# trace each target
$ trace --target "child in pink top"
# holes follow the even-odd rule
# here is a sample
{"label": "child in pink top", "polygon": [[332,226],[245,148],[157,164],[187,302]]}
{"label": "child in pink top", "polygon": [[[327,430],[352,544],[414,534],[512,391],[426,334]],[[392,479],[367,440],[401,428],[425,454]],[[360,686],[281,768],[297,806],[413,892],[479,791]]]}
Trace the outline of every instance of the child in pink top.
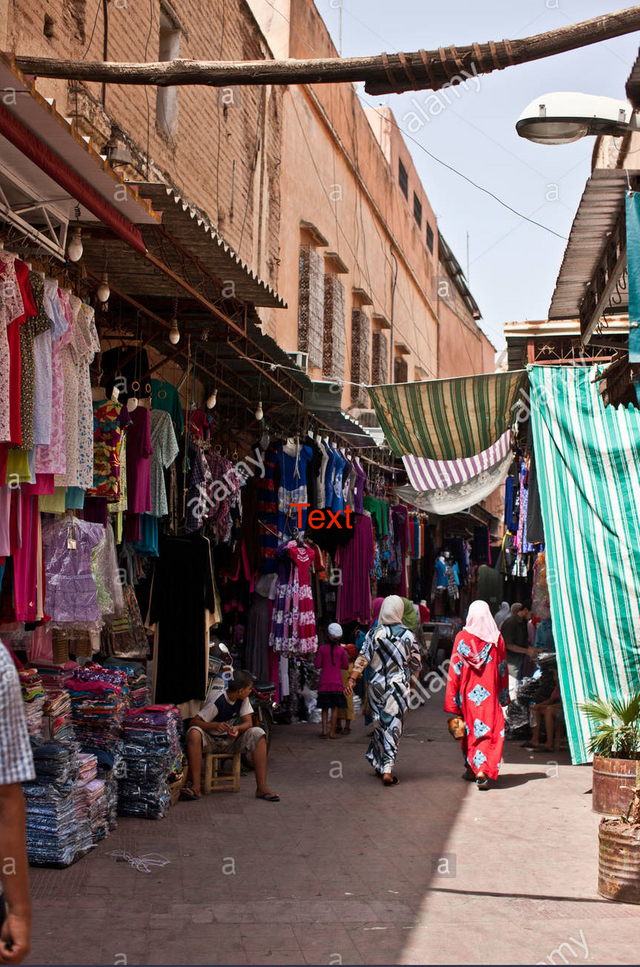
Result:
{"label": "child in pink top", "polygon": [[[342,628],[337,622],[329,625],[328,630],[327,641],[318,649],[315,662],[316,667],[321,669],[318,690],[318,699],[317,706],[322,712],[322,730],[319,737],[335,739],[339,738],[336,728],[338,715],[338,709],[347,707],[347,701],[343,690],[342,671],[349,667],[349,658],[347,653],[340,643],[343,633]],[[331,725],[329,735],[327,731],[329,709],[331,709]]]}

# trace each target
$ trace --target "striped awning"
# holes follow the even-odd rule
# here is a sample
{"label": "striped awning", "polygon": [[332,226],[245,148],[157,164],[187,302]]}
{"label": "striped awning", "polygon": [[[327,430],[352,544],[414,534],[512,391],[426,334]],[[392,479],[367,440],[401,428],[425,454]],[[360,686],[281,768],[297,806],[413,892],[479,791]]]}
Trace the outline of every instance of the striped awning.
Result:
{"label": "striped awning", "polygon": [[588,762],[589,722],[576,706],[594,694],[603,699],[626,696],[640,685],[640,413],[637,409],[605,407],[593,380],[595,371],[581,367],[532,366],[529,371],[534,445],[547,552],[547,574],[554,639],[556,644],[564,711],[573,762]]}
{"label": "striped awning", "polygon": [[369,393],[388,443],[396,456],[411,455],[439,461],[473,457],[495,444],[514,422],[526,381],[526,371],[504,373],[368,387]]}
{"label": "striped awning", "polygon": [[453,515],[469,509],[484,500],[497,490],[505,480],[512,462],[512,454],[507,450],[506,454],[489,468],[485,468],[479,473],[458,483],[438,489],[422,491],[409,486],[395,487],[395,492],[400,498],[426,512],[441,515]]}
{"label": "striped awning", "polygon": [[437,461],[411,455],[403,456],[403,461],[411,487],[418,492],[437,490],[463,484],[502,461],[511,450],[512,432],[510,428],[500,438],[496,444],[479,454],[472,457],[446,461]]}

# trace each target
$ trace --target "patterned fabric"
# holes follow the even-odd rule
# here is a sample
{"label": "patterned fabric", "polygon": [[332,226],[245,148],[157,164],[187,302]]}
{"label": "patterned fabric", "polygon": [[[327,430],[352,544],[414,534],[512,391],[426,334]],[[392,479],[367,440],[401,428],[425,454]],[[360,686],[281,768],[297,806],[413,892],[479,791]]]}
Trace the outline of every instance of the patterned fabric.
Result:
{"label": "patterned fabric", "polygon": [[547,580],[565,719],[573,763],[589,761],[590,723],[576,706],[595,694],[604,701],[632,694],[640,685],[640,662],[637,649],[640,636],[640,480],[640,412],[634,408],[604,406],[590,368],[532,366],[530,370],[533,433],[536,464],[541,482],[540,493],[546,545]]}
{"label": "patterned fabric", "polygon": [[62,474],[66,473],[65,416],[65,401],[64,374],[62,362],[62,350],[68,339],[69,319],[63,308],[60,296],[60,291],[55,283],[45,279],[45,306],[48,316],[52,323],[52,355],[51,359],[52,373],[51,416],[50,443],[46,445],[39,446],[36,451],[36,473]]}
{"label": "patterned fabric", "polygon": [[157,410],[151,409],[150,414],[150,434],[153,451],[150,466],[151,506],[151,514],[156,517],[162,517],[169,513],[164,472],[175,460],[178,454],[179,450],[172,419],[170,413],[161,409]]}
{"label": "patterned fabric", "polygon": [[458,513],[484,500],[498,489],[508,474],[512,459],[512,455],[509,451],[506,456],[498,463],[477,475],[460,483],[436,490],[418,491],[410,486],[395,487],[395,493],[405,501],[429,513],[448,515]]}
{"label": "patterned fabric", "polygon": [[88,489],[93,485],[94,427],[89,366],[100,346],[94,322],[94,310],[74,296],[69,297],[64,290],[61,295],[61,302],[67,318],[71,315],[70,327],[65,337],[66,342],[62,349],[62,363],[64,378],[64,404],[66,466],[65,473],[55,478],[58,485]]}
{"label": "patterned fabric", "polygon": [[473,457],[495,444],[514,421],[518,399],[526,381],[526,372],[511,372],[450,379],[369,387],[369,393],[389,445],[397,456],[411,454],[439,461]]}
{"label": "patterned fabric", "polygon": [[0,252],[0,441],[10,441],[10,354],[7,328],[13,320],[19,318],[24,312],[24,303],[17,280],[14,257],[5,252]]}
{"label": "patterned fabric", "polygon": [[399,740],[403,730],[410,692],[411,674],[419,669],[420,653],[412,632],[400,624],[381,629],[373,628],[367,635],[355,665],[360,670],[368,666],[370,676],[368,680],[368,700],[374,722],[374,733],[365,757],[379,774],[391,772],[397,755]]}
{"label": "patterned fabric", "polygon": [[123,467],[125,447],[123,437],[123,430],[131,421],[127,406],[117,401],[109,399],[93,402],[93,485],[89,492],[90,496],[105,497],[115,504],[121,500],[125,489],[126,475]]}
{"label": "patterned fabric", "polygon": [[[287,580],[280,581],[274,606],[269,644],[274,651],[296,654],[308,654],[316,652],[318,644],[315,621],[315,612],[310,579],[310,569],[314,559],[314,553],[307,547],[299,547],[294,540],[286,545],[285,551],[292,563]],[[283,569],[281,576],[287,572]]]}
{"label": "patterned fabric", "polygon": [[431,460],[410,455],[403,456],[403,461],[410,485],[417,491],[442,490],[458,484],[463,484],[502,461],[511,452],[512,432],[509,428],[494,445],[473,457],[456,460]]}
{"label": "patterned fabric", "polygon": [[52,390],[51,381],[52,377],[51,366],[52,345],[51,338],[52,323],[47,314],[44,300],[45,284],[43,277],[36,272],[31,272],[29,276],[36,305],[38,309],[38,315],[31,321],[34,337],[33,342],[34,374],[32,391],[34,400],[33,417],[33,444],[49,444],[51,429],[51,400]]}
{"label": "patterned fabric", "polygon": [[497,778],[501,762],[504,740],[504,715],[502,706],[509,703],[508,684],[508,671],[504,641],[500,636],[495,647],[463,630],[455,640],[449,672],[444,710],[452,714],[461,714],[465,723],[465,734],[460,742],[467,763],[476,774],[481,771],[491,779]]}
{"label": "patterned fabric", "polygon": [[35,771],[25,716],[20,683],[16,668],[6,647],[0,641],[0,786],[29,781],[35,779]]}

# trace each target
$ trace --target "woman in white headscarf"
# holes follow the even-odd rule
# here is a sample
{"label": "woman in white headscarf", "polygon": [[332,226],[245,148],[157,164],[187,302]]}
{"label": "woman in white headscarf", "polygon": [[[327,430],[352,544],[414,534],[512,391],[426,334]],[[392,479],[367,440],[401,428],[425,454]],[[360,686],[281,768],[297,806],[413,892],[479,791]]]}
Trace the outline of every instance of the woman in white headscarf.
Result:
{"label": "woman in white headscarf", "polygon": [[354,683],[368,665],[370,672],[368,696],[374,723],[374,733],[366,757],[387,786],[395,785],[399,780],[392,774],[409,700],[411,677],[420,670],[420,653],[413,634],[403,622],[405,604],[402,598],[395,594],[384,599],[380,611],[377,624],[368,634],[345,687],[345,694],[351,695]]}
{"label": "woman in white headscarf", "polygon": [[444,710],[464,720],[464,734],[461,741],[467,769],[462,778],[475,781],[479,789],[488,789],[490,779],[497,779],[504,742],[504,718],[503,707],[509,703],[509,675],[505,644],[487,603],[477,599],[470,605],[465,626],[456,638],[449,668]]}

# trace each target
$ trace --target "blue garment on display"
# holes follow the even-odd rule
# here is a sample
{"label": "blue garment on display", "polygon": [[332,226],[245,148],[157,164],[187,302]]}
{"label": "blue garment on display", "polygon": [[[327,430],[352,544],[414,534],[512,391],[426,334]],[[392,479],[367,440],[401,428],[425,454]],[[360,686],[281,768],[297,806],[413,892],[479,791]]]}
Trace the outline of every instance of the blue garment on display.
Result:
{"label": "blue garment on display", "polygon": [[342,511],[344,507],[344,500],[342,487],[343,483],[342,479],[345,466],[347,462],[338,449],[334,447],[333,451],[334,457],[334,466],[333,489],[332,499],[330,507],[333,512]]}
{"label": "blue garment on display", "polygon": [[448,585],[446,574],[446,563],[438,557],[435,564],[436,576],[436,586],[446,588]]}

